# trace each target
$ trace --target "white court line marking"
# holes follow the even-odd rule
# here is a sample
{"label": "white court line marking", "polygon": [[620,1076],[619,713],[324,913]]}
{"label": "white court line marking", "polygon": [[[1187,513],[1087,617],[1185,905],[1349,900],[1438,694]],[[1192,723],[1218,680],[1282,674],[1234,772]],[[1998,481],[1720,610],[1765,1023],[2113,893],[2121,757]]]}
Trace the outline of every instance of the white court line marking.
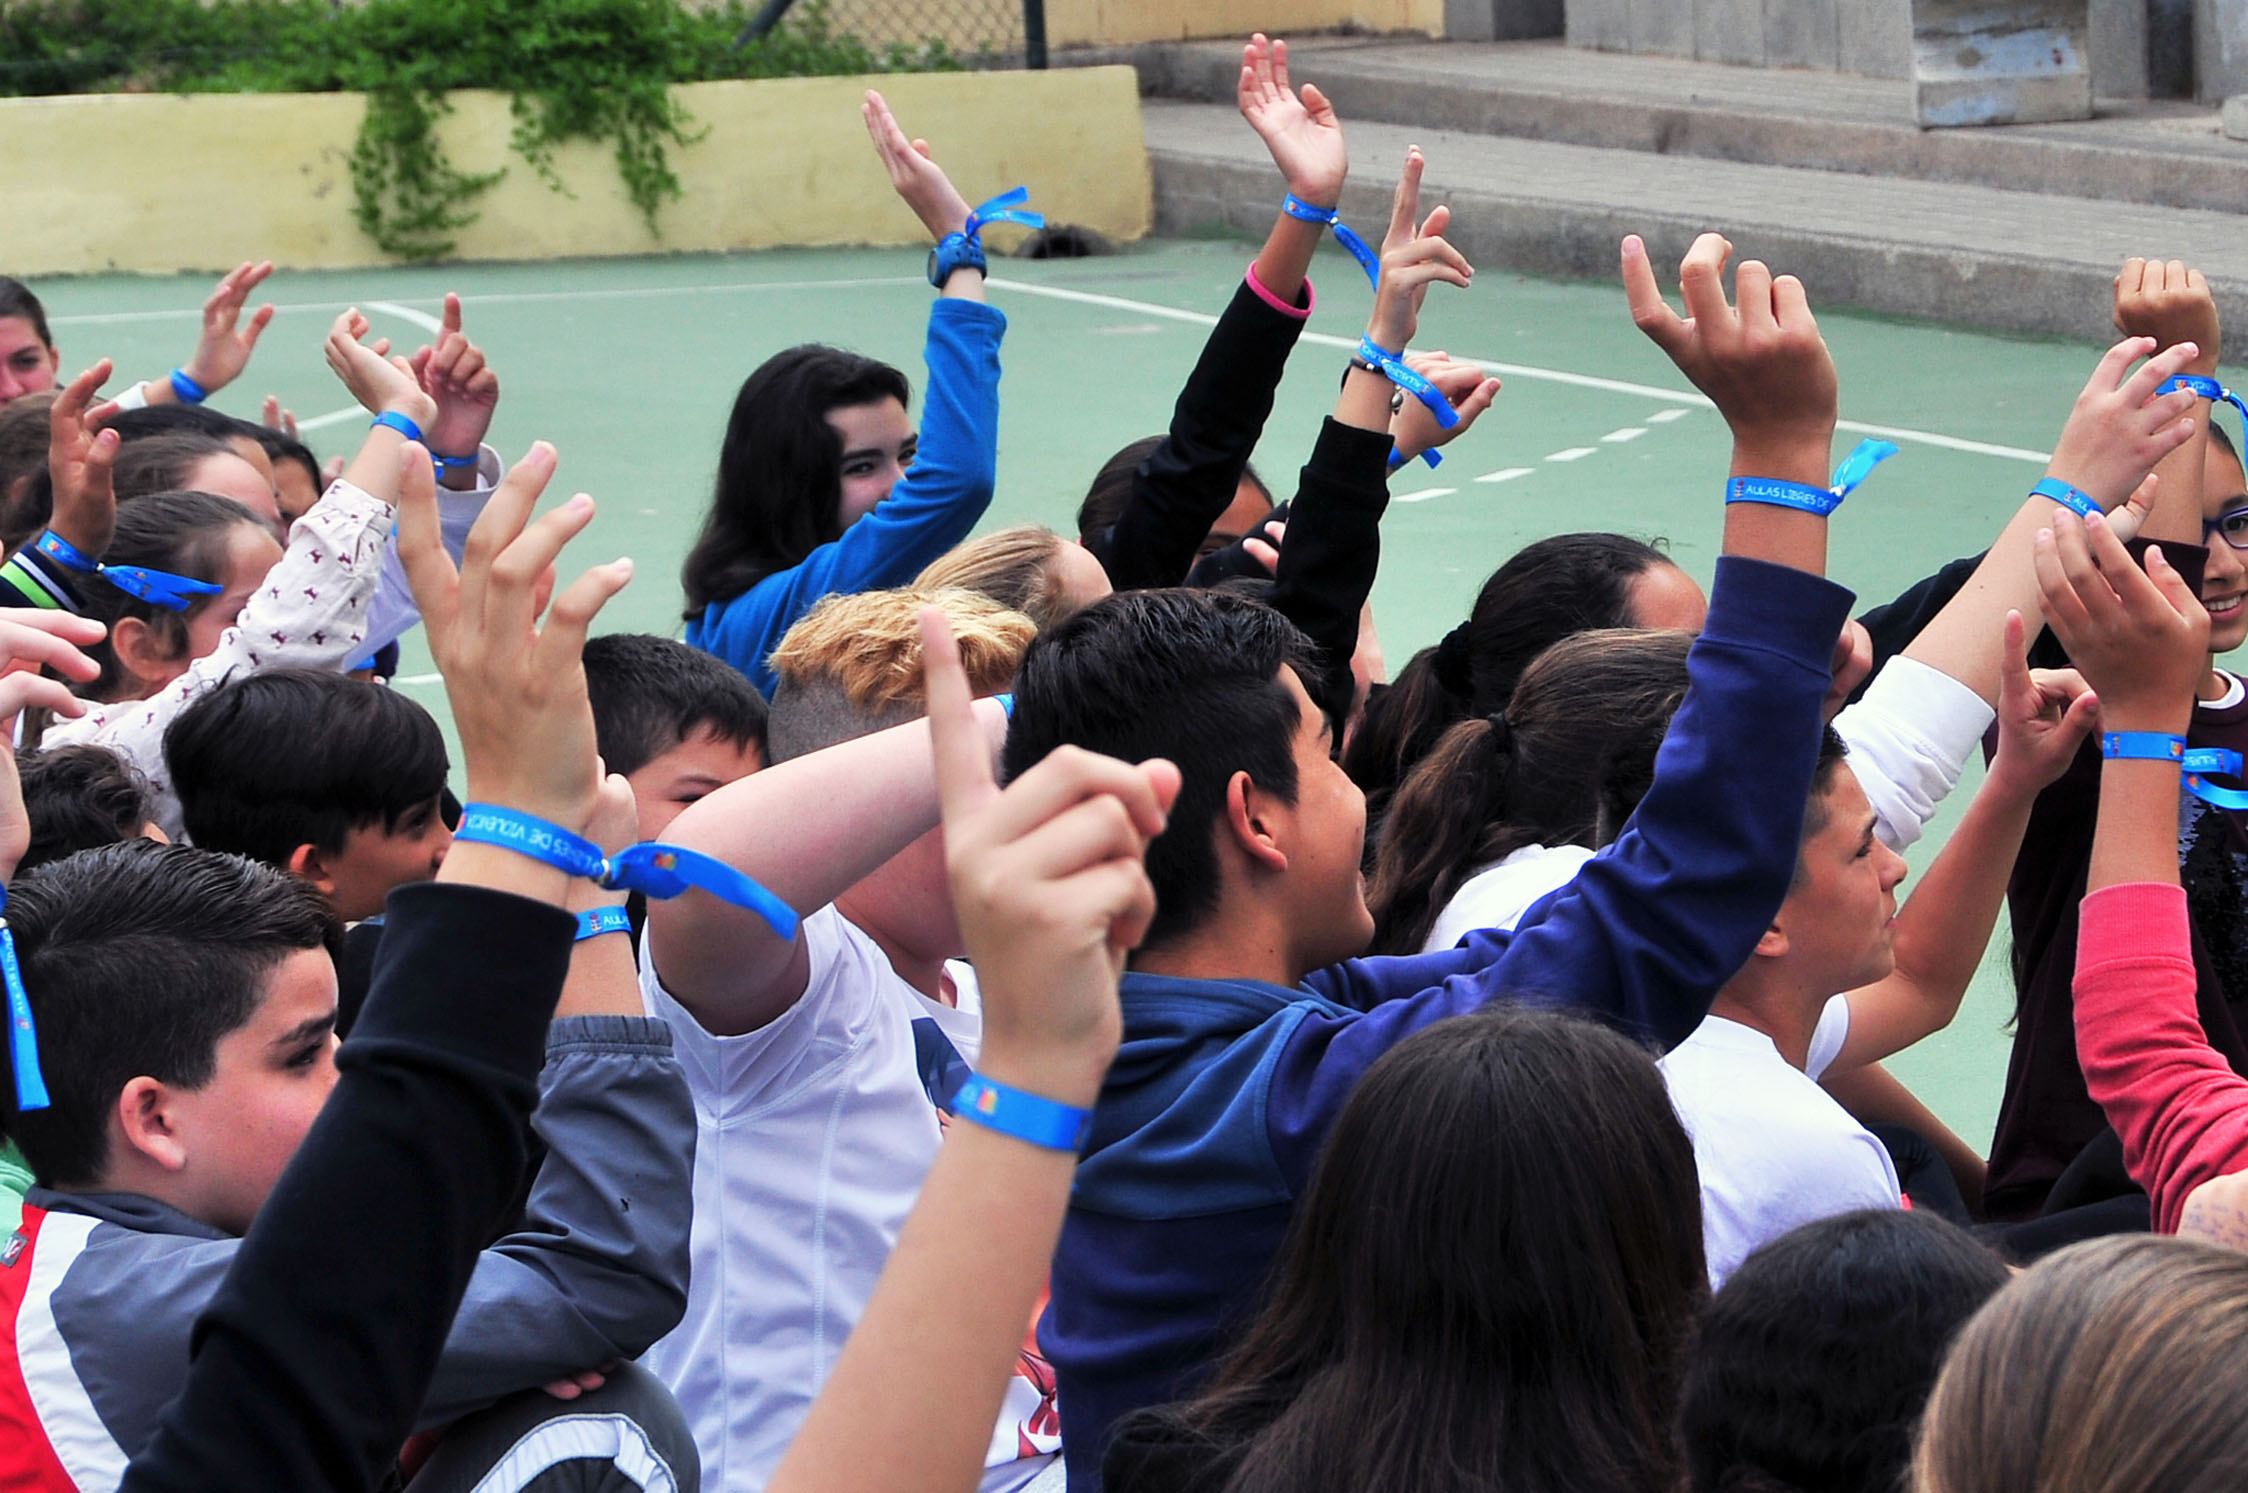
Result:
{"label": "white court line marking", "polygon": [[1615,430],[1601,437],[1602,443],[1624,443],[1634,440],[1647,433],[1644,426],[1634,426]]}
{"label": "white court line marking", "polygon": [[439,318],[392,301],[370,301],[365,303],[367,310],[382,312],[410,322],[433,334],[442,331],[442,323]]}
{"label": "white court line marking", "polygon": [[1588,447],[1567,448],[1550,454],[1543,459],[1550,462],[1573,462],[1596,453],[1596,448]]}
{"label": "white court line marking", "polygon": [[1448,487],[1438,487],[1395,496],[1390,500],[1394,503],[1414,503],[1451,495],[1459,489]]}
{"label": "white court line marking", "polygon": [[355,416],[364,416],[366,412],[362,406],[354,405],[349,407],[318,416],[298,420],[297,427],[300,432],[320,429],[345,422]]}
{"label": "white court line marking", "polygon": [[[500,293],[464,298],[464,306],[661,298],[674,296],[920,285],[926,282],[917,275],[595,290]],[[1647,415],[1647,423],[1668,423],[1711,403],[1696,393],[1518,363],[1469,358],[1497,374],[1643,397],[1672,406]],[[1020,293],[1121,309],[1202,326],[1215,325],[1217,316],[1144,301],[993,277],[988,285]],[[2051,453],[1971,440],[1909,428],[1880,426],[1844,420],[1836,428],[1846,432],[2042,464],[2048,461]],[[201,317],[199,307],[165,310],[50,316],[50,325],[98,325]],[[1356,340],[1319,333],[1304,333],[1301,342],[1355,351]],[[348,301],[278,304],[278,312],[316,311],[332,315]]]}
{"label": "white court line marking", "polygon": [[[630,289],[500,293],[464,297],[464,306],[590,300],[659,298],[678,295],[721,294],[792,290],[856,288],[926,284],[925,278],[917,276],[883,277],[634,288]],[[200,306],[191,308],[49,316],[50,325],[100,325],[176,319],[201,319]],[[337,300],[320,302],[277,304],[277,314],[311,312],[332,316],[354,302]]]}
{"label": "white court line marking", "polygon": [[394,686],[423,686],[441,683],[443,678],[440,672],[407,676],[396,676],[390,681]]}
{"label": "white court line marking", "polygon": [[1533,468],[1521,467],[1512,467],[1484,474],[1472,480],[1481,483],[1497,483],[1512,480],[1532,473]]}

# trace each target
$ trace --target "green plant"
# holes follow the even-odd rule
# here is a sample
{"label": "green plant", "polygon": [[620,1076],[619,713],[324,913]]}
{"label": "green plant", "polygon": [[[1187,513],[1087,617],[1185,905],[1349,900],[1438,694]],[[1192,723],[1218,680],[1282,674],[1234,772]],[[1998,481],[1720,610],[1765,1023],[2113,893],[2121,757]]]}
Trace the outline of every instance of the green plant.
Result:
{"label": "green plant", "polygon": [[510,145],[555,191],[568,192],[554,165],[556,148],[570,140],[608,141],[629,198],[655,233],[661,207],[681,194],[668,151],[701,138],[671,85],[708,79],[824,75],[958,67],[960,63],[941,42],[876,49],[831,32],[821,0],[801,5],[778,30],[738,51],[730,45],[750,14],[746,0],[694,7],[677,0],[372,0],[335,7],[327,0],[0,0],[0,95],[122,91],[364,92],[368,102],[349,163],[357,221],[388,252],[412,259],[443,256],[475,214],[475,200],[505,172],[465,173],[449,160],[436,131],[452,90],[477,87],[507,90],[514,120]]}

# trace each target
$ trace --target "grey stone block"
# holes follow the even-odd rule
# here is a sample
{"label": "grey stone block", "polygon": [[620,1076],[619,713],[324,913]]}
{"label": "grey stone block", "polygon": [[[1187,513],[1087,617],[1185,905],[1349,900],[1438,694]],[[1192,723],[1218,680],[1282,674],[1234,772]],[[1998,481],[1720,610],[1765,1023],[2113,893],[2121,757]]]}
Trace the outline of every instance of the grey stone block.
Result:
{"label": "grey stone block", "polygon": [[1695,56],[1696,18],[1694,0],[1630,0],[1629,49],[1635,53],[1687,57]]}
{"label": "grey stone block", "polygon": [[1455,41],[1489,41],[1495,39],[1495,0],[1446,0],[1444,9],[1443,34],[1445,39]]}
{"label": "grey stone block", "polygon": [[2148,62],[2148,21],[2146,0],[2089,0],[2089,40],[2093,89],[2096,97],[2143,98],[2149,95]]}
{"label": "grey stone block", "polygon": [[2199,0],[2195,7],[2194,49],[2197,98],[2212,103],[2248,91],[2248,0]]}
{"label": "grey stone block", "polygon": [[2224,101],[2221,112],[2221,126],[2223,134],[2230,139],[2248,141],[2248,94],[2232,96]]}
{"label": "grey stone block", "polygon": [[1766,63],[1764,0],[1681,0],[1681,9],[1690,3],[1694,24],[1694,56],[1703,61],[1741,65],[1762,66]]}
{"label": "grey stone block", "polygon": [[1912,23],[1909,0],[1846,0],[1837,9],[1838,71],[1866,77],[1905,79],[1912,75]]}
{"label": "grey stone block", "polygon": [[1564,29],[1564,0],[1482,0],[1491,15],[1491,39],[1503,41],[1543,39],[1562,36]]}
{"label": "grey stone block", "polygon": [[1840,64],[1839,11],[1849,5],[1864,4],[1864,0],[1773,0],[1766,0],[1764,11],[1765,61],[1767,65],[1837,71]]}
{"label": "grey stone block", "polygon": [[1634,0],[1567,0],[1565,12],[1565,41],[1571,46],[1610,51],[1627,51],[1631,49],[1631,7]]}
{"label": "grey stone block", "polygon": [[2090,118],[2093,103],[2087,0],[2013,0],[1999,8],[1985,0],[1913,0],[1914,74],[1917,116],[1923,127],[2031,123]]}

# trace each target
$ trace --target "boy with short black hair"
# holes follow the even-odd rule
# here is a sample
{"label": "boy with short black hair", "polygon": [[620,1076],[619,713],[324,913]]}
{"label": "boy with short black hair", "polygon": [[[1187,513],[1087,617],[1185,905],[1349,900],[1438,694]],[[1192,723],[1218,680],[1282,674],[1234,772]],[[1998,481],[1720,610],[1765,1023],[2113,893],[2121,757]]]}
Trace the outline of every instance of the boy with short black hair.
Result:
{"label": "boy with short black hair", "polygon": [[57,747],[24,755],[17,764],[30,829],[28,849],[15,867],[19,875],[79,851],[133,839],[160,839],[163,832],[152,824],[149,786],[139,772],[104,747],[84,745]]}
{"label": "boy with short black hair", "polygon": [[298,874],[326,896],[337,918],[354,923],[377,915],[392,888],[433,877],[452,839],[442,808],[449,762],[438,725],[424,708],[396,690],[339,674],[307,670],[282,670],[234,679],[191,702],[166,729],[164,751],[191,842],[202,848],[244,855]]}
{"label": "boy with short black hair", "polygon": [[681,810],[726,784],[753,773],[766,764],[766,702],[738,671],[703,652],[678,641],[647,634],[609,634],[587,640],[583,659],[600,752],[608,771],[624,775],[634,788],[641,839],[657,839]]}

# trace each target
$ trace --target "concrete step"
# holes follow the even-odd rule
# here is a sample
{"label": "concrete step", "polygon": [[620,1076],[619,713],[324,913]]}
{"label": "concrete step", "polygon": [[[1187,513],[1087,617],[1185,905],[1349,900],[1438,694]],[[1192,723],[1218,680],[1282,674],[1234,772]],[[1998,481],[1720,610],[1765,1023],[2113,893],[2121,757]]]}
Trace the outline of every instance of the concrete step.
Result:
{"label": "concrete step", "polygon": [[[1912,83],[1792,69],[1767,69],[1589,51],[1552,42],[1478,43],[1312,38],[1291,46],[1296,78],[1319,83],[1351,126],[1372,121],[1646,153],[2064,194],[2079,198],[2248,213],[2248,144],[2223,137],[2216,109],[2175,101],[2103,100],[2099,119],[2071,123],[1922,131],[1914,124]],[[1163,98],[1231,102],[1241,53],[1235,43],[1176,43],[1101,54],[1137,65],[1144,93]]]}
{"label": "concrete step", "polygon": [[[1657,265],[1674,265],[1699,231],[1725,231],[1741,257],[1760,257],[1805,279],[1815,306],[1838,305],[2014,332],[2108,340],[2112,279],[2122,260],[2136,253],[2185,258],[2208,273],[2228,325],[2248,328],[2248,222],[2231,213],[2179,207],[2130,206],[2068,195],[1740,162],[1393,124],[1354,122],[1349,134],[1355,168],[1342,205],[1347,218],[1370,235],[1385,222],[1395,165],[1416,141],[1428,158],[1423,205],[1449,200],[1456,216],[1448,234],[1476,264],[1548,275],[1613,279],[1622,235],[1645,235]],[[1142,114],[1155,177],[1158,232],[1188,233],[1219,225],[1260,237],[1269,227],[1282,191],[1265,150],[1230,106],[1147,100]]]}

